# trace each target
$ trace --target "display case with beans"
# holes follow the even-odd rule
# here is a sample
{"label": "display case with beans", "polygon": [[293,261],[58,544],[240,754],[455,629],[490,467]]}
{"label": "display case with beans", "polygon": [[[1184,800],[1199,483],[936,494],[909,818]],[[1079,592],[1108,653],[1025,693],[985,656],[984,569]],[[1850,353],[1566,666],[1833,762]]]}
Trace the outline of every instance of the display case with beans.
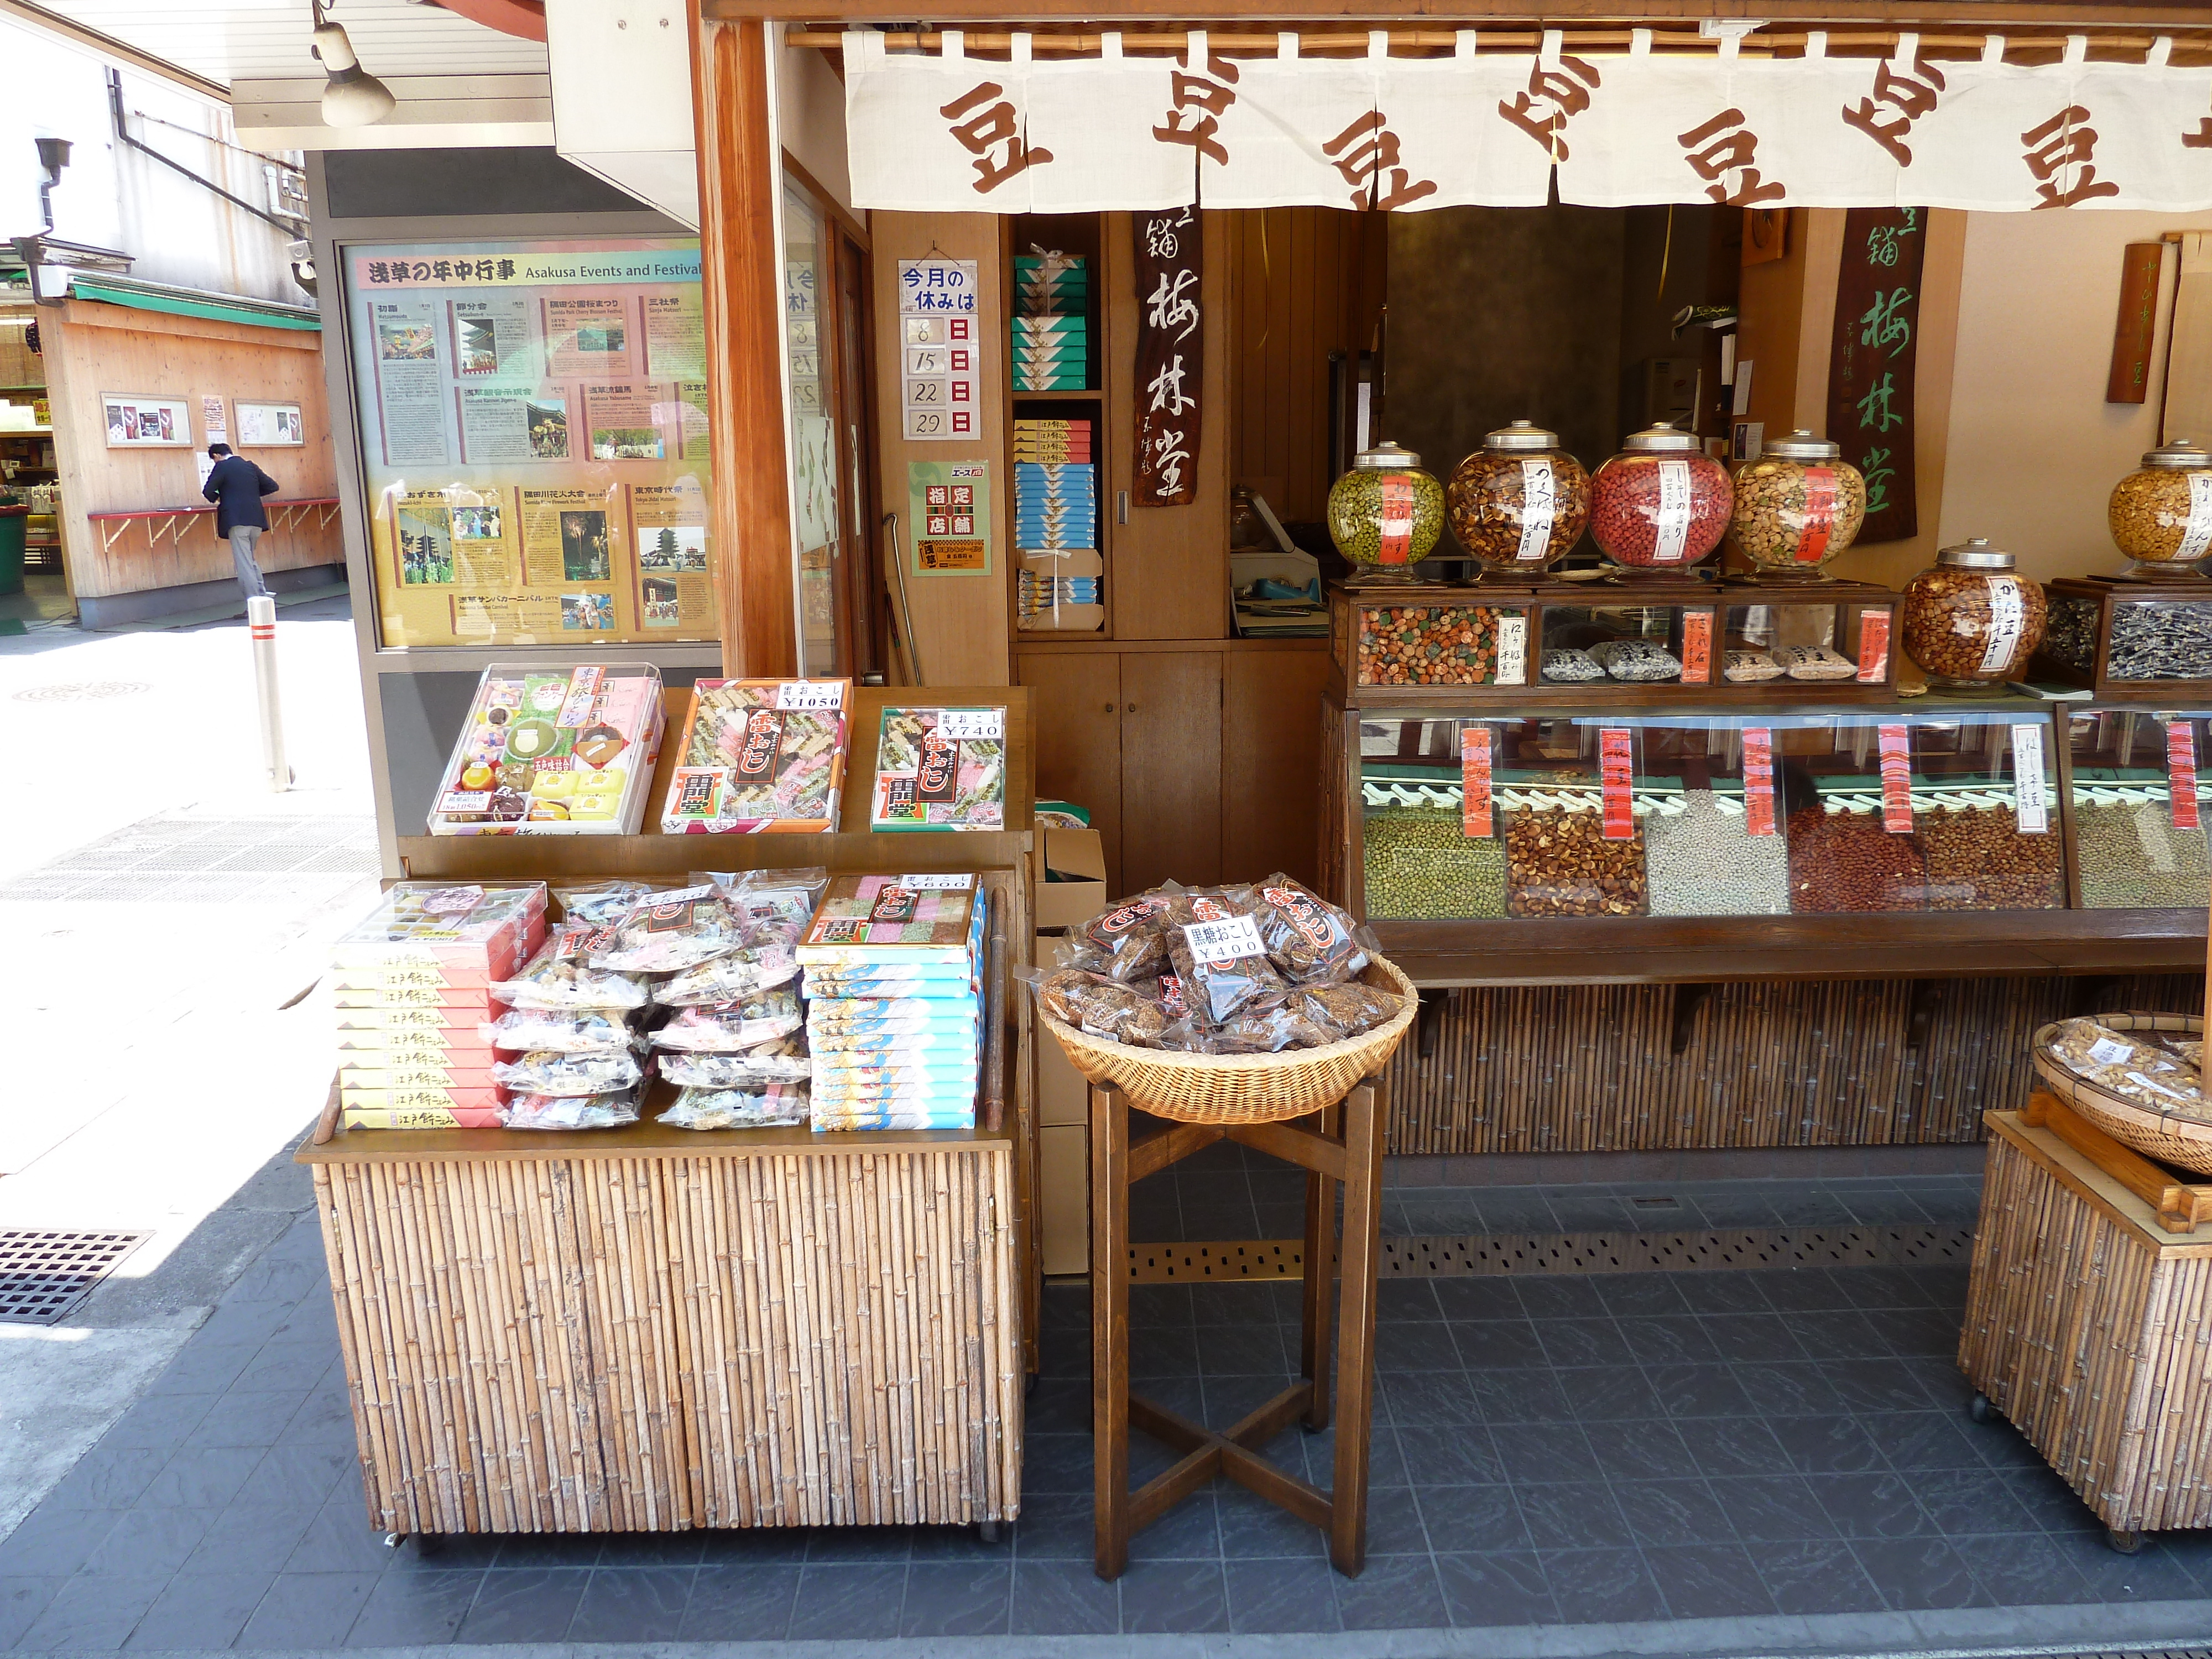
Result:
{"label": "display case with beans", "polygon": [[2178,692],[2185,696],[2212,696],[2212,581],[2192,576],[2158,582],[2124,580],[2108,578],[2062,579],[2048,584],[2049,619],[2034,670],[2039,676],[2091,689],[2096,697],[2172,700]]}
{"label": "display case with beans", "polygon": [[1992,690],[2023,676],[2043,637],[2047,605],[2042,587],[2017,574],[2014,556],[1977,537],[1940,551],[1935,566],[1917,574],[1906,586],[1899,618],[1904,646],[1936,688],[1956,690]]}
{"label": "display case with beans", "polygon": [[1856,469],[1840,459],[1840,446],[1801,428],[1765,444],[1758,458],[1743,463],[1735,472],[1729,540],[1756,569],[1759,581],[1775,583],[1824,581],[1823,568],[1852,544],[1863,526],[1866,503],[1864,480]]}
{"label": "display case with beans", "polygon": [[1474,596],[1464,590],[1448,590],[1432,599],[1425,588],[1418,600],[1388,605],[1341,596],[1338,613],[1347,631],[1357,630],[1345,653],[1350,659],[1354,684],[1364,687],[1524,686],[1529,678],[1529,606],[1470,602]]}
{"label": "display case with beans", "polygon": [[2209,860],[2206,823],[2212,823],[2212,792],[2198,777],[2212,755],[2212,712],[2094,707],[2070,709],[2066,716],[2070,823],[2078,907],[2087,909],[2204,909],[2212,896],[2212,860]]}
{"label": "display case with beans", "polygon": [[1663,422],[1628,436],[1621,451],[1600,467],[1591,480],[1590,534],[1607,559],[1631,575],[1688,575],[1717,549],[1730,522],[1734,491],[1725,466],[1705,453],[1699,439]]}
{"label": "display case with beans", "polygon": [[1590,480],[1579,462],[1560,447],[1558,435],[1522,419],[1486,435],[1484,447],[1462,461],[1446,486],[1446,519],[1459,545],[1500,577],[1534,576],[1548,569],[1571,551],[1587,526],[1590,502]]}
{"label": "display case with beans", "polygon": [[[1724,644],[1718,679],[1723,685],[1770,684],[1759,700],[1887,700],[1895,693],[1897,593],[1874,585],[1830,580],[1810,589],[1752,589],[1732,584],[1723,591]],[[1745,603],[1755,591],[1757,602]]]}

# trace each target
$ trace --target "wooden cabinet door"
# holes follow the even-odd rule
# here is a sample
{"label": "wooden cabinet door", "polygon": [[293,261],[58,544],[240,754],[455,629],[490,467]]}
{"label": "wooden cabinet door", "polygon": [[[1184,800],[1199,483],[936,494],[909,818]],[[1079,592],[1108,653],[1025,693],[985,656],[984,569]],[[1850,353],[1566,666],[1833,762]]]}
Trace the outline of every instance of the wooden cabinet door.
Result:
{"label": "wooden cabinet door", "polygon": [[1189,885],[1217,882],[1221,872],[1222,653],[1130,653],[1121,658],[1121,894],[1139,892],[1171,878]]}
{"label": "wooden cabinet door", "polygon": [[1282,648],[1226,653],[1222,724],[1222,880],[1249,882],[1282,871],[1312,886],[1319,875],[1319,750],[1322,690],[1328,659],[1324,641]]}
{"label": "wooden cabinet door", "polygon": [[1019,683],[1031,690],[1037,799],[1062,799],[1087,808],[1101,836],[1109,895],[1120,894],[1119,871],[1121,854],[1122,733],[1121,657],[1108,652],[1017,653],[1016,669]]}

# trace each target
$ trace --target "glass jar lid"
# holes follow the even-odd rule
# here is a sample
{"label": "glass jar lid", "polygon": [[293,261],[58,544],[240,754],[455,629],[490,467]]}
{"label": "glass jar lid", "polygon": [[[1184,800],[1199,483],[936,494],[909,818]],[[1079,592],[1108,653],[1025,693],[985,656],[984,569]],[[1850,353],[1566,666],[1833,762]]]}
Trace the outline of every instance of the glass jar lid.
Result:
{"label": "glass jar lid", "polygon": [[1835,441],[1818,437],[1808,429],[1801,428],[1763,444],[1760,455],[1790,460],[1820,462],[1837,460],[1840,456],[1840,445]]}
{"label": "glass jar lid", "polygon": [[1421,458],[1418,453],[1407,450],[1392,441],[1386,440],[1374,447],[1358,452],[1354,458],[1354,471],[1415,470],[1421,468]]}
{"label": "glass jar lid", "polygon": [[1995,549],[1985,538],[1973,538],[1962,544],[1940,550],[1937,557],[1939,565],[1962,568],[1992,569],[2010,569],[2015,565],[2014,555]]}
{"label": "glass jar lid", "polygon": [[1624,441],[1624,450],[1629,452],[1674,452],[1697,450],[1702,447],[1695,435],[1682,431],[1664,422],[1629,435]]}
{"label": "glass jar lid", "polygon": [[1559,441],[1557,434],[1535,426],[1527,419],[1515,419],[1506,427],[1493,430],[1485,435],[1484,447],[1492,451],[1513,452],[1557,449]]}
{"label": "glass jar lid", "polygon": [[2212,453],[2186,437],[2177,439],[2144,453],[2141,464],[2147,468],[2177,469],[2194,469],[2212,466]]}

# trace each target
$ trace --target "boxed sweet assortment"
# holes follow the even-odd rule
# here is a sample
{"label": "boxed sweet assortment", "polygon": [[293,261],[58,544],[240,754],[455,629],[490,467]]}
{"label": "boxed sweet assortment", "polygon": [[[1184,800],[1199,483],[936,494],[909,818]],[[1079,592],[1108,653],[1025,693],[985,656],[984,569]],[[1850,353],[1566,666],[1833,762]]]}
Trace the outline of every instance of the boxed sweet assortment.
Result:
{"label": "boxed sweet assortment", "polygon": [[532,834],[635,834],[639,830],[663,733],[662,684],[657,668],[643,664],[587,664],[564,670],[495,665],[484,670],[468,715],[428,815],[428,833],[440,836]]}
{"label": "boxed sweet assortment", "polygon": [[696,684],[660,826],[665,833],[830,833],[837,830],[849,732],[852,683],[848,680],[701,680]]}
{"label": "boxed sweet assortment", "polygon": [[872,821],[874,830],[997,830],[1004,828],[1006,766],[1005,707],[885,708],[881,715]]}
{"label": "boxed sweet assortment", "polygon": [[977,876],[963,875],[846,876],[834,880],[798,949],[807,1004],[807,1044],[811,1054],[812,1127],[817,1130],[969,1128],[974,1127],[983,1032],[981,979],[985,907]]}

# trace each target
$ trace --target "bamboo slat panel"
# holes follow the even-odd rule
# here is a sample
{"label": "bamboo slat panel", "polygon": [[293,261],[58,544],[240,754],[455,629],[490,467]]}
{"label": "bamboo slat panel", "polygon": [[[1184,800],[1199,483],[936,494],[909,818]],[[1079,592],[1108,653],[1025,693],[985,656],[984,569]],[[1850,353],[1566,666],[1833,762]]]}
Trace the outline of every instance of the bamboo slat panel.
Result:
{"label": "bamboo slat panel", "polygon": [[1010,1152],[999,1143],[939,1152],[428,1160],[317,1164],[313,1170],[372,1527],[402,1533],[621,1531],[842,1522],[955,1522],[1013,1518],[1018,1512],[1023,1323],[1014,1286]]}
{"label": "bamboo slat panel", "polygon": [[[1430,1059],[1409,1039],[1393,1060],[1390,1150],[1395,1155],[1967,1143],[1981,1139],[1980,1113],[2023,1099],[2033,1083],[2027,1044],[2037,1025],[2073,1011],[2071,981],[1989,979],[1945,981],[1917,990],[1911,981],[1718,985],[1692,1023],[1683,1054],[1671,1052],[1677,993],[1668,987],[1587,987],[1457,990],[1449,994]],[[2142,976],[2102,986],[2094,1006],[2195,1012],[2203,985],[2196,976]],[[1923,997],[1924,1035],[1911,1042],[1916,994]]]}
{"label": "bamboo slat panel", "polygon": [[2182,1236],[2161,1234],[2150,1221],[2150,1210],[2057,1137],[2024,1127],[2012,1113],[1996,1115],[1960,1359],[1960,1367],[2109,1527],[2128,1532],[2212,1526],[2212,1491],[2206,1451],[2212,1432],[2212,1228]]}

